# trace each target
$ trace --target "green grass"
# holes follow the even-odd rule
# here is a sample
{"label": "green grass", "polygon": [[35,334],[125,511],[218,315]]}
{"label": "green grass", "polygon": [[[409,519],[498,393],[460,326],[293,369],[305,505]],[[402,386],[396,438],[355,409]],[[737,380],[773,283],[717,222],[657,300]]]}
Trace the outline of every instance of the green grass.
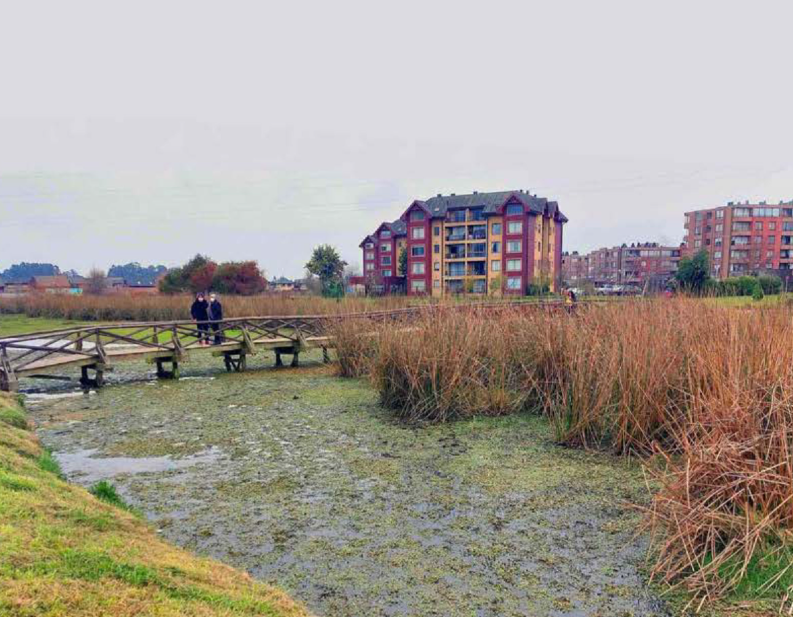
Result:
{"label": "green grass", "polygon": [[15,398],[0,394],[0,577],[0,614],[24,617],[87,617],[97,615],[114,615],[130,617],[134,615],[232,617],[241,616],[306,617],[308,613],[277,589],[255,582],[246,574],[172,546],[160,539],[144,520],[118,507],[124,505],[112,486],[106,483],[95,488],[98,499],[83,489],[64,482],[59,476],[60,470],[48,452],[41,448],[32,432],[14,419],[23,414]]}
{"label": "green grass", "polygon": [[24,315],[10,314],[0,314],[0,337],[27,334],[40,331],[47,331],[56,329],[73,327],[83,325],[83,323],[61,319],[39,318],[28,317]]}
{"label": "green grass", "polygon": [[756,301],[750,296],[734,296],[707,298],[703,301],[723,306],[732,307],[773,306],[778,306],[786,301],[784,294],[778,295],[766,295],[761,301]]}

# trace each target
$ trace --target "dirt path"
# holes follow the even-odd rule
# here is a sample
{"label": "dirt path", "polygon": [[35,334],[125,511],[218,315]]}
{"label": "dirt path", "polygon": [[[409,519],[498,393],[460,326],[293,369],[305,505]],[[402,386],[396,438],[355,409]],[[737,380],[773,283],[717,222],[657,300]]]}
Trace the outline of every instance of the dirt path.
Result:
{"label": "dirt path", "polygon": [[[663,605],[645,588],[638,570],[645,558],[642,542],[633,538],[635,519],[621,504],[645,498],[638,470],[619,460],[553,446],[545,421],[530,417],[488,419],[414,429],[395,424],[378,406],[376,396],[364,382],[339,380],[318,367],[295,371],[269,371],[163,383],[118,385],[92,395],[33,399],[28,403],[45,443],[61,455],[73,480],[88,484],[103,476],[111,477],[125,497],[144,512],[169,540],[246,569],[255,576],[283,587],[319,614],[331,617],[391,616],[508,617],[529,615],[634,616],[666,615]],[[113,457],[97,465],[96,457]]]}

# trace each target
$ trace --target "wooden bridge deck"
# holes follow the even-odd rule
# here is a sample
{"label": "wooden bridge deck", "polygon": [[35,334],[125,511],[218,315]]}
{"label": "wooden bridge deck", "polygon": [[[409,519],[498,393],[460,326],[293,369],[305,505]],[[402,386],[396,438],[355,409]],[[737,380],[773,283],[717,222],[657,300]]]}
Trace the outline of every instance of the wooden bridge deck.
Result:
{"label": "wooden bridge deck", "polygon": [[[80,384],[89,387],[103,386],[105,372],[111,370],[114,362],[142,359],[156,365],[158,378],[178,378],[180,363],[197,353],[208,353],[222,358],[228,371],[245,371],[248,356],[260,350],[275,351],[277,366],[282,366],[282,354],[292,355],[292,366],[298,366],[300,352],[317,347],[323,350],[323,358],[328,361],[328,349],[335,345],[330,328],[340,319],[360,319],[362,333],[366,331],[366,323],[405,320],[428,310],[437,310],[435,306],[337,316],[276,316],[237,318],[199,324],[211,328],[204,334],[211,342],[218,336],[219,344],[204,346],[199,344],[199,325],[191,321],[157,322],[142,322],[89,326],[47,331],[0,339],[0,391],[16,391],[20,376],[48,379],[70,379],[61,374],[68,369],[80,368]],[[516,306],[510,303],[447,306],[442,309],[470,308],[490,310]],[[562,308],[559,302],[517,304],[529,308]]]}

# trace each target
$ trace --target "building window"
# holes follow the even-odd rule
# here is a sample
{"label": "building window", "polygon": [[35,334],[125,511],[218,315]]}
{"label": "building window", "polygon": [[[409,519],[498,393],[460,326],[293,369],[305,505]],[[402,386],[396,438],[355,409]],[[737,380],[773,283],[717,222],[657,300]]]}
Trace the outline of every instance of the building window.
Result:
{"label": "building window", "polygon": [[507,233],[513,235],[522,233],[522,221],[509,221],[508,224]]}
{"label": "building window", "polygon": [[368,271],[370,271],[374,270],[374,264],[372,263],[366,263],[365,265],[365,269]]}
{"label": "building window", "polygon": [[502,231],[502,224],[500,223],[493,223],[491,227],[491,231],[492,235],[501,235]]}
{"label": "building window", "polygon": [[753,241],[755,244],[759,244],[762,243],[762,236],[753,236]]}
{"label": "building window", "polygon": [[724,218],[724,210],[717,210],[716,213],[716,217],[717,219],[721,219]]}
{"label": "building window", "polygon": [[422,280],[415,280],[411,282],[411,289],[413,292],[417,292],[421,293],[426,291],[426,282]]}
{"label": "building window", "polygon": [[522,250],[522,241],[518,240],[507,241],[507,245],[506,249],[508,253],[520,253]]}
{"label": "building window", "polygon": [[512,205],[508,205],[506,209],[506,214],[509,216],[519,215],[523,213],[523,209],[521,205],[514,204]]}
{"label": "building window", "polygon": [[522,277],[507,277],[507,290],[521,290],[522,286]]}
{"label": "building window", "polygon": [[772,221],[768,222],[768,230],[771,231],[775,231],[776,229],[776,223],[775,221]]}
{"label": "building window", "polygon": [[440,265],[441,265],[439,261],[435,261],[433,265],[435,271],[440,271]]}
{"label": "building window", "polygon": [[391,261],[391,257],[389,256],[383,256],[381,261],[381,265],[386,266],[390,266],[392,262]]}
{"label": "building window", "polygon": [[440,236],[440,232],[441,230],[440,226],[434,226],[433,232],[434,234],[434,236]]}
{"label": "building window", "polygon": [[368,249],[373,249],[374,247],[374,243],[370,242],[368,242],[365,244],[365,248]]}
{"label": "building window", "polygon": [[419,210],[414,210],[410,215],[410,221],[416,222],[425,220],[425,214],[423,211]]}
{"label": "building window", "polygon": [[382,276],[385,277],[391,277],[392,275],[392,270],[388,269],[382,271]]}
{"label": "building window", "polygon": [[757,221],[754,223],[754,227],[755,231],[763,231],[763,222],[761,221]]}
{"label": "building window", "polygon": [[385,243],[381,244],[381,252],[391,252],[391,244],[389,243]]}
{"label": "building window", "polygon": [[391,232],[387,230],[383,230],[380,234],[380,238],[382,239],[386,239],[391,237]]}
{"label": "building window", "polygon": [[723,233],[723,224],[721,223],[717,224],[716,223],[715,229],[716,233]]}
{"label": "building window", "polygon": [[491,271],[494,272],[500,272],[502,263],[501,260],[492,260],[491,263]]}
{"label": "building window", "polygon": [[418,262],[411,265],[411,270],[412,274],[416,275],[420,275],[425,274],[425,264],[422,262]]}
{"label": "building window", "polygon": [[509,259],[506,263],[506,270],[510,272],[521,271],[521,259]]}
{"label": "building window", "polygon": [[770,235],[768,236],[767,237],[767,243],[770,244],[775,244],[775,237],[774,235]]}
{"label": "building window", "polygon": [[435,244],[433,248],[435,254],[439,254],[440,252],[440,246],[439,244]]}
{"label": "building window", "polygon": [[422,227],[415,227],[417,228],[413,228],[411,234],[413,239],[424,239],[425,237],[425,229]]}
{"label": "building window", "polygon": [[722,251],[715,251],[714,254],[714,259],[718,260],[722,258]]}
{"label": "building window", "polygon": [[501,252],[501,242],[494,242],[492,243],[491,244],[491,253],[494,254],[500,254]]}
{"label": "building window", "polygon": [[419,246],[412,246],[411,249],[411,256],[416,257],[423,257],[425,254],[425,246],[421,245]]}
{"label": "building window", "polygon": [[373,260],[375,259],[375,255],[374,252],[366,252],[365,257],[366,260]]}
{"label": "building window", "polygon": [[436,288],[440,288],[440,280],[434,280],[433,283],[433,287]]}

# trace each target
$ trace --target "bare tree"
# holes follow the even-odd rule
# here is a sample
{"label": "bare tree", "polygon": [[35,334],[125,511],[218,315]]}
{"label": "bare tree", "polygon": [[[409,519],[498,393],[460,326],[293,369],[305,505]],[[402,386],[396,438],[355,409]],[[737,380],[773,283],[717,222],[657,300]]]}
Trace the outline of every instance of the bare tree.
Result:
{"label": "bare tree", "polygon": [[89,272],[86,285],[86,293],[93,295],[101,295],[107,290],[107,278],[105,272],[100,269],[94,268]]}

